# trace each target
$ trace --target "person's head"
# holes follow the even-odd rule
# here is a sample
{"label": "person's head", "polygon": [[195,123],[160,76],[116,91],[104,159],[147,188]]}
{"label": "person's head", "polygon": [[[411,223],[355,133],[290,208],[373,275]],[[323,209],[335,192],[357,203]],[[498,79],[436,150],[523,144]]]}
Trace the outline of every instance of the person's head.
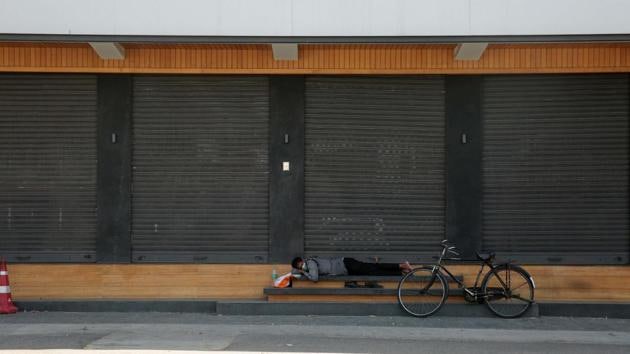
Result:
{"label": "person's head", "polygon": [[300,257],[296,257],[292,260],[291,264],[293,268],[298,269],[302,269],[302,267],[304,263],[303,259]]}

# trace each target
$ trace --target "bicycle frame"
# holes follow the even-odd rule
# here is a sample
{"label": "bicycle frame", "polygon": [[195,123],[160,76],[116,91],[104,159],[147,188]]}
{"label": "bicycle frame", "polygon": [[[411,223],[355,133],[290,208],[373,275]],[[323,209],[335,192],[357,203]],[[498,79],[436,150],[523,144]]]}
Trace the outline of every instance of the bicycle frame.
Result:
{"label": "bicycle frame", "polygon": [[[488,272],[491,272],[497,268],[494,263],[487,260],[480,261],[480,268],[476,276],[475,282],[472,288],[467,286],[450,272],[447,267],[442,264],[442,261],[457,261],[462,262],[461,258],[445,257],[450,248],[444,246],[437,263],[433,265],[433,272],[438,271],[443,274],[445,273],[466,292],[472,297],[482,296],[487,297],[488,293],[483,293],[471,290],[472,289],[478,289],[479,282],[483,273],[484,267],[489,267]],[[509,288],[510,279],[507,279],[507,284],[499,277],[494,273],[504,290]],[[510,263],[505,263],[509,266]]]}
{"label": "bicycle frame", "polygon": [[[524,314],[534,302],[534,293],[535,285],[531,276],[527,271],[517,264],[511,262],[497,262],[493,253],[486,255],[477,254],[478,261],[469,263],[480,265],[473,286],[466,286],[463,281],[456,277],[443,262],[448,261],[463,262],[462,258],[455,258],[447,253],[460,257],[459,253],[455,246],[449,245],[447,239],[441,242],[442,250],[436,262],[422,265],[416,268],[401,278],[398,287],[398,302],[407,313],[419,317],[427,317],[437,312],[447,300],[449,293],[449,281],[455,282],[463,291],[464,299],[470,303],[486,304],[490,311],[500,317],[507,318],[515,318]],[[516,283],[512,285],[512,277]],[[513,303],[513,299],[521,300]],[[524,286],[524,290],[517,290]]]}

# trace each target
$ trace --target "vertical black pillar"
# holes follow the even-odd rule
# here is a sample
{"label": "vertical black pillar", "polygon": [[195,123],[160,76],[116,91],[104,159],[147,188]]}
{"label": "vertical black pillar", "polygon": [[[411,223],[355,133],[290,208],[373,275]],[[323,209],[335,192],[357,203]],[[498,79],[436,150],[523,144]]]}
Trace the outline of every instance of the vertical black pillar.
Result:
{"label": "vertical black pillar", "polygon": [[270,224],[269,261],[273,263],[287,263],[294,257],[302,254],[304,250],[304,160],[305,156],[304,147],[304,76],[271,76],[270,81],[270,131],[269,162],[271,171],[269,192]]}
{"label": "vertical black pillar", "polygon": [[98,115],[97,148],[98,167],[97,172],[97,220],[98,224],[97,235],[97,262],[108,263],[129,263],[131,259],[130,222],[131,150],[132,78],[128,76],[100,76],[98,80]]}
{"label": "vertical black pillar", "polygon": [[482,130],[481,107],[481,90],[482,78],[478,76],[447,76],[446,81],[447,156],[447,193],[446,234],[448,239],[455,244],[463,253],[462,258],[467,259],[474,259],[474,252],[481,247],[482,219],[481,209],[482,187]]}

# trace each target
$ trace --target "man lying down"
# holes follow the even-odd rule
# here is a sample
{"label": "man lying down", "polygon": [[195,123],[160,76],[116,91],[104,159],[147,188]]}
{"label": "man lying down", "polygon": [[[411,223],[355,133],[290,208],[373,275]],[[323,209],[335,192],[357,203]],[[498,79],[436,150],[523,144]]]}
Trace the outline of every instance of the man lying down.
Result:
{"label": "man lying down", "polygon": [[[307,258],[297,257],[292,260],[293,273],[299,278],[303,276],[312,281],[317,282],[320,275],[363,275],[386,276],[394,276],[403,274],[413,270],[408,261],[399,264],[395,263],[368,263],[359,261],[353,258],[345,257],[337,257],[331,258],[319,257]],[[346,282],[346,287],[357,287],[356,282]],[[373,282],[367,282],[366,287],[381,287]]]}

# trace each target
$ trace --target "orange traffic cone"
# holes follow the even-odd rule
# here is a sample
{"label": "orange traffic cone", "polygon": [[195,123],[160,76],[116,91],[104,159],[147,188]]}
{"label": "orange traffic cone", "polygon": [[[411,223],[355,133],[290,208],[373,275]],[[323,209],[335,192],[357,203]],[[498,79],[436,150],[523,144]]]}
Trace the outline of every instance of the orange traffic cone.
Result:
{"label": "orange traffic cone", "polygon": [[9,283],[7,266],[5,260],[0,258],[0,314],[9,314],[16,313],[18,309],[13,303],[11,297],[11,293]]}

